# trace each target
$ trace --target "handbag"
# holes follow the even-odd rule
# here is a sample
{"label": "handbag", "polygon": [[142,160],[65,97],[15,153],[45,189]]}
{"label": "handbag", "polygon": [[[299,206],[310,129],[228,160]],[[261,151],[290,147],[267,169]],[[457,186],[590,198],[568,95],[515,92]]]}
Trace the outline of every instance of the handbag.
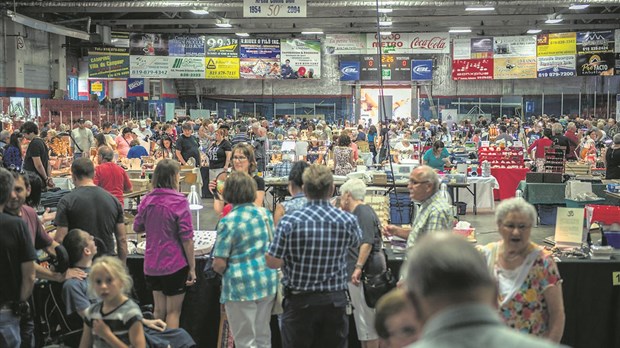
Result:
{"label": "handbag", "polygon": [[396,278],[392,275],[391,271],[387,266],[387,256],[384,249],[381,246],[380,226],[377,224],[375,239],[372,250],[363,267],[362,270],[361,282],[363,286],[364,295],[366,303],[370,308],[374,308],[378,300],[385,294],[391,290],[396,286]]}
{"label": "handbag", "polygon": [[[283,290],[282,280],[283,274],[281,269],[277,269],[277,280],[278,280],[274,302],[271,313],[273,315],[279,315],[283,313],[283,308],[282,304],[284,299]],[[270,243],[273,239],[273,233],[271,225],[265,213],[264,208],[261,213],[268,230],[269,237]]]}

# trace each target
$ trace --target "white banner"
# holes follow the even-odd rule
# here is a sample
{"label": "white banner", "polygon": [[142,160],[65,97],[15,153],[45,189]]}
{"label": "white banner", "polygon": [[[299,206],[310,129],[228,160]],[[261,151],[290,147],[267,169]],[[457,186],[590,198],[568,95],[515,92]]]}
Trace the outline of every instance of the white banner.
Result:
{"label": "white banner", "polygon": [[303,40],[295,39],[287,40],[283,39],[280,41],[281,55],[281,63],[280,72],[283,79],[310,78],[319,79],[321,74],[321,42],[318,40]]}
{"label": "white banner", "polygon": [[454,39],[453,42],[453,59],[456,60],[467,59],[471,59],[471,39]]}
{"label": "white banner", "polygon": [[352,54],[366,54],[366,36],[363,34],[330,34],[325,37],[324,44],[325,50],[327,54],[343,55]]}
{"label": "white banner", "polygon": [[567,55],[563,56],[559,56],[537,57],[537,75],[539,78],[554,77],[565,77],[576,76],[576,59],[575,55]]}
{"label": "white banner", "polygon": [[284,18],[295,17],[307,17],[307,0],[243,0],[243,16],[248,17]]}
{"label": "white banner", "polygon": [[205,59],[201,57],[175,57],[153,56],[130,56],[130,78],[173,78],[182,79],[205,78]]}
{"label": "white banner", "polygon": [[494,44],[493,48],[494,58],[521,57],[536,57],[536,35],[531,35],[529,36],[516,36],[498,37],[494,37]]}
{"label": "white banner", "polygon": [[393,33],[389,35],[381,35],[380,40],[378,34],[366,34],[366,43],[368,54],[372,54],[378,52],[378,48],[381,47],[382,53],[391,54],[416,54],[449,53],[450,49],[449,44],[449,33]]}

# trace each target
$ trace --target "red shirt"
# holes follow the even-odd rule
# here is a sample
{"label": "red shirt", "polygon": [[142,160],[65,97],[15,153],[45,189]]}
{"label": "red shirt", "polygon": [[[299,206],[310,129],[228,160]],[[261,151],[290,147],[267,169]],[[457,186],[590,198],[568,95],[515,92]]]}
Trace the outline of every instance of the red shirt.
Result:
{"label": "red shirt", "polygon": [[545,155],[545,147],[548,147],[553,145],[553,141],[551,139],[545,138],[541,138],[537,140],[528,148],[528,153],[531,153],[532,149],[536,148],[535,157],[537,159],[542,158],[540,159],[544,159]]}
{"label": "red shirt", "polygon": [[127,174],[123,168],[112,162],[105,162],[96,167],[95,171],[94,182],[97,186],[101,187],[117,198],[124,207],[124,202],[123,193],[132,190],[132,185]]}
{"label": "red shirt", "polygon": [[49,235],[44,229],[41,223],[38,218],[36,211],[32,208],[23,204],[20,210],[21,210],[21,218],[25,221],[27,225],[32,238],[33,244],[36,250],[40,250],[48,247],[53,244],[53,239]]}

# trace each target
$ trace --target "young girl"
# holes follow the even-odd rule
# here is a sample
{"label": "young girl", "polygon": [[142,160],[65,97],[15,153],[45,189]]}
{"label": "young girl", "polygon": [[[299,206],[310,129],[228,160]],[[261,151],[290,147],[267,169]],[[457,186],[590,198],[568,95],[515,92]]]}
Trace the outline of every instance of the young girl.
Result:
{"label": "young girl", "polygon": [[80,348],[88,348],[129,347],[142,348],[146,347],[143,327],[141,310],[136,303],[129,299],[126,295],[132,288],[132,280],[122,262],[117,257],[103,256],[96,260],[91,269],[88,280],[89,290],[95,293],[102,301],[90,306],[85,312],[83,333],[80,344]]}

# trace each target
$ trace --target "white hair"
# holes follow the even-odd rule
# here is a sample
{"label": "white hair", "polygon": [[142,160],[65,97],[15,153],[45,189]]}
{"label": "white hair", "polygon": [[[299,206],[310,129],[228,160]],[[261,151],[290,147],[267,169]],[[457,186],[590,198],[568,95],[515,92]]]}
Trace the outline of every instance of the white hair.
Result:
{"label": "white hair", "polygon": [[509,213],[520,213],[526,215],[531,222],[532,226],[536,225],[537,219],[537,214],[536,210],[533,205],[532,205],[523,199],[518,197],[504,200],[497,206],[495,216],[496,222],[498,225],[503,222]]}
{"label": "white hair", "polygon": [[349,179],[340,187],[340,191],[341,195],[348,192],[356,200],[363,200],[366,193],[366,184],[360,179]]}

